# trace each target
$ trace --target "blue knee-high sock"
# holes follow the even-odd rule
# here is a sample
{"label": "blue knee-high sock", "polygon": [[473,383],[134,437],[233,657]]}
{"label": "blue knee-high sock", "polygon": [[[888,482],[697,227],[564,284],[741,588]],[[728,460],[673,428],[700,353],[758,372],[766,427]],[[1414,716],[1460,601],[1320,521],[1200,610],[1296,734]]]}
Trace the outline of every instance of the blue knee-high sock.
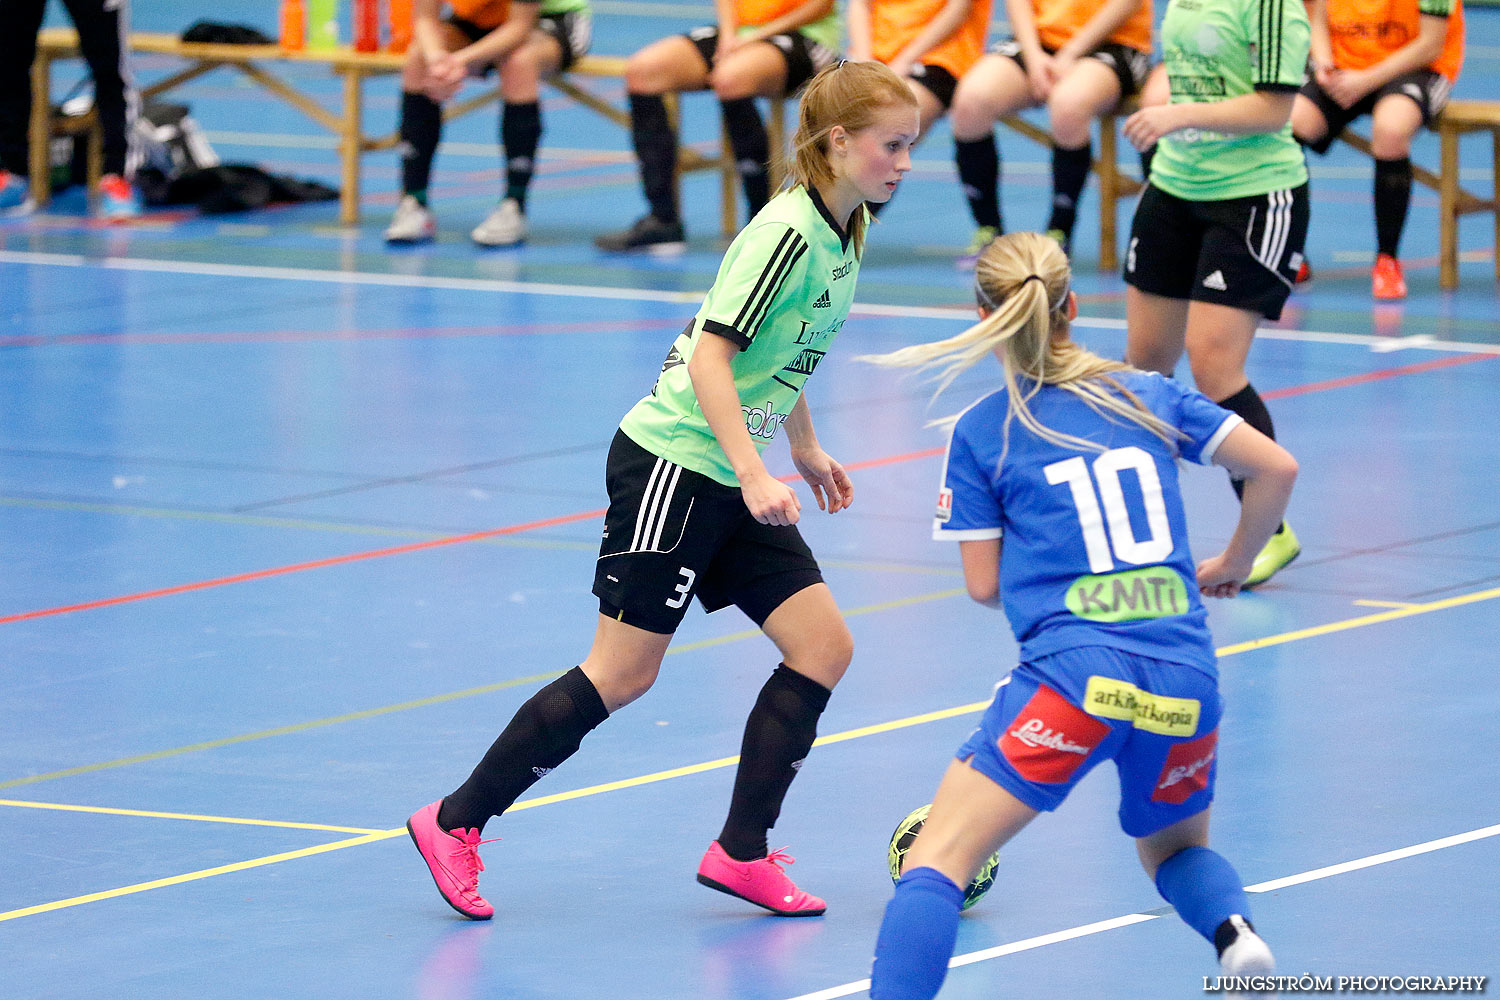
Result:
{"label": "blue knee-high sock", "polygon": [[896,886],[895,895],[887,907],[877,941],[870,996],[874,1000],[929,1000],[936,995],[942,984],[954,949],[963,890],[936,869],[923,867],[906,872]]}
{"label": "blue knee-high sock", "polygon": [[1250,911],[1247,896],[1243,889],[1239,876],[1231,864],[1219,854],[1205,847],[1194,846],[1185,849],[1170,857],[1159,866],[1155,879],[1160,894],[1174,907],[1185,922],[1211,943],[1215,943],[1215,933],[1218,927],[1234,913],[1250,920]]}

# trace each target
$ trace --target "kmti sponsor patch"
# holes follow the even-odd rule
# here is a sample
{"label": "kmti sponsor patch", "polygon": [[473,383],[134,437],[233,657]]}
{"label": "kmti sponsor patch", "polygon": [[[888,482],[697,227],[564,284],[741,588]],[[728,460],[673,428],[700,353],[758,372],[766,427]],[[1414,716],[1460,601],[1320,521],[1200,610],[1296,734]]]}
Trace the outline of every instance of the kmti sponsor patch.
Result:
{"label": "kmti sponsor patch", "polygon": [[1110,574],[1081,576],[1069,585],[1066,594],[1066,605],[1071,612],[1079,617],[1095,622],[1116,622],[1163,618],[1186,613],[1190,607],[1186,586],[1180,574],[1165,565]]}
{"label": "kmti sponsor patch", "polygon": [[1126,681],[1095,675],[1088,678],[1083,707],[1091,714],[1100,717],[1131,722],[1134,727],[1161,735],[1179,737],[1192,736],[1197,730],[1202,704],[1196,699],[1166,697],[1142,690]]}

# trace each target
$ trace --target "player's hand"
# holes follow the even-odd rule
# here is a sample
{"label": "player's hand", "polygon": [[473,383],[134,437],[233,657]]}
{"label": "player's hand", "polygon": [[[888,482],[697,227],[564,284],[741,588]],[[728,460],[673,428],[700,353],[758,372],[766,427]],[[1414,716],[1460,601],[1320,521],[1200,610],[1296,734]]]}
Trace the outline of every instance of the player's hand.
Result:
{"label": "player's hand", "polygon": [[1071,72],[1077,61],[1076,57],[1068,54],[1063,50],[1059,50],[1046,63],[1044,69],[1049,81],[1049,89],[1056,86]]}
{"label": "player's hand", "polygon": [[902,57],[898,57],[889,62],[888,66],[896,76],[904,80],[910,76],[913,65],[913,61]]}
{"label": "player's hand", "polygon": [[749,511],[755,519],[762,524],[782,526],[796,524],[800,516],[800,503],[793,488],[771,476],[768,472],[763,471],[741,478],[742,497]]}
{"label": "player's hand", "polygon": [[1159,139],[1181,127],[1178,123],[1179,106],[1167,104],[1144,107],[1130,115],[1123,126],[1122,133],[1135,149],[1143,152],[1155,145]]}
{"label": "player's hand", "polygon": [[853,498],[853,485],[844,468],[820,448],[803,451],[793,450],[791,456],[796,469],[811,488],[820,509],[832,513],[851,507]]}
{"label": "player's hand", "polygon": [[732,32],[725,32],[721,30],[719,34],[713,62],[716,67],[742,47],[743,41],[738,35]]}
{"label": "player's hand", "polygon": [[424,92],[435,101],[443,102],[452,97],[462,85],[468,73],[467,64],[453,53],[447,53],[435,62],[429,64],[424,87]]}
{"label": "player's hand", "polygon": [[1026,58],[1027,64],[1026,70],[1031,97],[1038,104],[1043,103],[1047,100],[1053,85],[1055,70],[1054,57],[1044,52],[1038,52],[1035,58],[1028,54]]}
{"label": "player's hand", "polygon": [[1347,109],[1363,98],[1370,89],[1362,72],[1333,69],[1330,74],[1330,81],[1324,88],[1340,107]]}
{"label": "player's hand", "polygon": [[1340,72],[1337,67],[1321,63],[1314,69],[1314,81],[1326,92],[1330,92],[1333,78]]}
{"label": "player's hand", "polygon": [[1202,594],[1210,597],[1225,598],[1234,597],[1240,592],[1243,582],[1248,576],[1253,564],[1240,566],[1231,565],[1222,553],[1199,562],[1197,569],[1197,581]]}

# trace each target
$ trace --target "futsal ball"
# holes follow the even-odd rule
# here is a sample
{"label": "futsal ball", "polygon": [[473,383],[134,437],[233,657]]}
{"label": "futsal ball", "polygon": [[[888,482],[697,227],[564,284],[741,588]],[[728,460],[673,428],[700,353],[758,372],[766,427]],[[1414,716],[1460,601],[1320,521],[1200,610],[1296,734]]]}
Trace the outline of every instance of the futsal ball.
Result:
{"label": "futsal ball", "polygon": [[[906,854],[915,840],[931,809],[931,803],[911,811],[898,825],[892,835],[888,851],[888,871],[894,883],[900,878]],[[976,877],[965,890],[961,910],[966,910],[979,900],[993,885],[999,862],[998,851],[984,863]]]}

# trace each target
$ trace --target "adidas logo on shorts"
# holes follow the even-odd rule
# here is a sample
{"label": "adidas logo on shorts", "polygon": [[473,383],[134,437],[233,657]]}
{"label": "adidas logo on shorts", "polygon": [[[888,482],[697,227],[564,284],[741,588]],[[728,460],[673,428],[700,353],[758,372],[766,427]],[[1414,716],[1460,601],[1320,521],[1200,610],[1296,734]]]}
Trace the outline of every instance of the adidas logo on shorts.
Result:
{"label": "adidas logo on shorts", "polygon": [[823,293],[814,301],[813,308],[830,308],[831,304],[830,293],[829,289],[825,289]]}
{"label": "adidas logo on shorts", "polygon": [[1223,291],[1227,290],[1227,284],[1221,270],[1215,270],[1206,277],[1202,283],[1204,287],[1219,291]]}

